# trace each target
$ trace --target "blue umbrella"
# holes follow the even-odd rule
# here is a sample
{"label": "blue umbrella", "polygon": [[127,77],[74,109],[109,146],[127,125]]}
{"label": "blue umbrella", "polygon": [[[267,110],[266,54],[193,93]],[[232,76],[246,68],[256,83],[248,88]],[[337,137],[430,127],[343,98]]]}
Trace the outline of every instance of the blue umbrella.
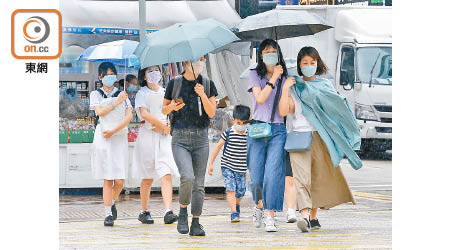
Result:
{"label": "blue umbrella", "polygon": [[223,24],[213,19],[205,19],[196,22],[178,23],[166,28],[146,35],[144,40],[140,42],[134,53],[139,57],[141,68],[168,63],[187,61],[194,61],[210,52],[234,41],[240,39]]}
{"label": "blue umbrella", "polygon": [[88,47],[77,59],[81,61],[102,62],[108,61],[118,65],[129,66],[139,66],[139,59],[134,55],[134,51],[138,45],[138,42],[129,40],[119,40],[116,41],[95,45]]}

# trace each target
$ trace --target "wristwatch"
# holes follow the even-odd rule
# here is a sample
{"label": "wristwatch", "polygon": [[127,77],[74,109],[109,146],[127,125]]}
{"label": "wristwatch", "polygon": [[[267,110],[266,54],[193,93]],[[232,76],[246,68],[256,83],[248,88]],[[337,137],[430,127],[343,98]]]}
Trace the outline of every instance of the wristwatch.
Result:
{"label": "wristwatch", "polygon": [[275,89],[275,87],[273,83],[270,83],[269,81],[265,84],[268,85],[271,87],[273,88],[271,89]]}

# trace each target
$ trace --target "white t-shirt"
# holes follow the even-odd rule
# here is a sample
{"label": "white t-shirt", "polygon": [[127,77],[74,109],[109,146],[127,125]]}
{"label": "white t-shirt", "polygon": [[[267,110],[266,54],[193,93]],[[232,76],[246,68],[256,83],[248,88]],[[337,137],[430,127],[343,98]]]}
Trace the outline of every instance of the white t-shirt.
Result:
{"label": "white t-shirt", "polygon": [[295,106],[295,110],[294,114],[288,114],[286,123],[287,131],[288,133],[293,132],[305,132],[316,131],[314,127],[313,126],[302,113],[302,107],[300,102],[296,96],[290,92],[289,93],[290,97],[293,99]]}

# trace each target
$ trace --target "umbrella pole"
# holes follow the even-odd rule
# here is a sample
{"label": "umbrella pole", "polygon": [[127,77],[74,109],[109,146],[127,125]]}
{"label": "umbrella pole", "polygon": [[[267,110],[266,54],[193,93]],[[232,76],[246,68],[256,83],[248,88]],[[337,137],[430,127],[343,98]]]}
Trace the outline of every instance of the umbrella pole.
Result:
{"label": "umbrella pole", "polygon": [[[198,98],[198,103],[199,115],[202,116],[202,104],[201,99],[198,95],[197,100]],[[192,65],[192,62],[190,62],[191,64],[192,73],[193,73],[195,79],[194,80],[195,86],[197,83],[197,77],[195,75],[194,69]]]}
{"label": "umbrella pole", "polygon": [[278,61],[280,64],[280,56],[281,48],[278,42],[277,32],[277,28],[276,26],[274,27],[275,31],[275,40],[278,46],[277,54],[278,56]]}

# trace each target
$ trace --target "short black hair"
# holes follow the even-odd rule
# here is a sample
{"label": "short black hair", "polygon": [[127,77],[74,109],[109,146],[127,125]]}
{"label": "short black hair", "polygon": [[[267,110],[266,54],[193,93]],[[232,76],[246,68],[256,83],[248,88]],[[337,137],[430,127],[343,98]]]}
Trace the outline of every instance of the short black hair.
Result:
{"label": "short black hair", "polygon": [[109,62],[103,62],[99,65],[98,70],[98,76],[101,77],[105,76],[107,74],[108,70],[109,69],[114,72],[115,75],[117,75],[117,71],[116,68],[113,63]]}
{"label": "short black hair", "polygon": [[127,74],[125,79],[127,82],[131,82],[133,79],[137,79],[137,77],[136,76],[132,74]]}
{"label": "short black hair", "polygon": [[309,56],[313,58],[313,59],[317,61],[317,69],[315,75],[322,75],[327,73],[328,69],[324,62],[321,58],[318,51],[313,47],[305,46],[299,52],[297,58],[297,71],[299,75],[299,76],[303,76],[303,72],[302,74],[300,66],[301,59],[305,56]]}
{"label": "short black hair", "polygon": [[258,49],[257,61],[257,65],[255,69],[257,73],[261,79],[265,77],[267,73],[266,65],[263,61],[262,51],[267,47],[271,47],[277,50],[279,57],[279,62],[278,64],[282,66],[283,70],[283,72],[282,76],[287,77],[288,73],[284,59],[279,45],[275,40],[271,39],[264,39],[266,40],[262,41]]}
{"label": "short black hair", "polygon": [[233,113],[233,117],[234,119],[238,119],[244,121],[246,121],[250,119],[250,109],[248,106],[242,105],[236,105],[234,108]]}

